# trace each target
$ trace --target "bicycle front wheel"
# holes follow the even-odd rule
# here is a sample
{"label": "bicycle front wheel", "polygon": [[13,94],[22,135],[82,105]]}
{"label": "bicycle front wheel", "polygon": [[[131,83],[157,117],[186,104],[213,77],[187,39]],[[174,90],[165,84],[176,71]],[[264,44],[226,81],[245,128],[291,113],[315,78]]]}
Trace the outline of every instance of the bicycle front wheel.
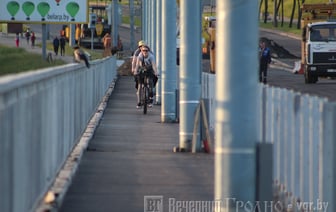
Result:
{"label": "bicycle front wheel", "polygon": [[143,89],[142,93],[143,97],[143,114],[146,114],[147,113],[148,99],[149,95],[149,91],[147,86],[144,86]]}

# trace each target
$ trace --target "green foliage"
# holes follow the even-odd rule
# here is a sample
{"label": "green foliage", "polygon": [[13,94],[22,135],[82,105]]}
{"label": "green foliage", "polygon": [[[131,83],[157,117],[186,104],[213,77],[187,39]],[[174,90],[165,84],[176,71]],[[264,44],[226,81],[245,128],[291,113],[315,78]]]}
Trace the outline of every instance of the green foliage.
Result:
{"label": "green foliage", "polygon": [[22,72],[44,68],[48,67],[57,66],[64,64],[65,64],[63,61],[59,60],[54,61],[53,63],[49,63],[45,60],[43,60],[41,55],[37,54],[28,53],[26,50],[22,48],[18,48],[8,47],[0,45],[0,65],[1,63],[0,75],[12,74]]}
{"label": "green foliage", "polygon": [[[284,24],[285,25],[281,26],[282,12],[282,6],[280,5],[278,13],[278,27],[276,27],[272,26],[272,20],[268,20],[266,24],[263,23],[262,20],[263,19],[262,14],[260,17],[260,21],[259,26],[263,28],[268,28],[296,34],[300,35],[302,33],[301,32],[298,28],[297,30],[298,12],[299,10],[297,2],[300,1],[300,6],[302,6],[302,0],[296,0],[296,5],[294,15],[293,23],[291,29],[288,24],[288,23],[291,16],[293,4],[293,0],[284,0],[283,4],[284,18]],[[267,0],[268,4],[268,12],[270,15],[269,19],[273,19],[274,5],[275,0]],[[310,4],[328,3],[331,1],[327,0],[305,0],[305,3]],[[263,0],[263,3],[260,9],[261,14],[265,13],[264,12],[265,10],[265,5],[264,5],[266,0]],[[279,3],[280,0],[275,1]],[[262,0],[259,0],[259,4],[260,2]]]}
{"label": "green foliage", "polygon": [[291,33],[297,35],[301,35],[301,30],[296,28],[296,25],[292,25],[291,29],[289,26],[289,23],[284,23],[283,27],[279,22],[278,27],[274,27],[273,25],[274,24],[270,22],[266,23],[260,22],[259,25],[262,28],[276,30],[277,30],[288,33]]}
{"label": "green foliage", "polygon": [[[141,27],[141,19],[138,17],[134,17],[134,25],[139,27],[140,25]],[[128,16],[123,16],[122,19],[122,23],[127,24],[131,23],[130,22],[130,17]]]}
{"label": "green foliage", "polygon": [[[293,0],[284,0],[284,4],[283,2],[284,8],[284,16],[286,17],[290,17],[292,12],[293,2]],[[268,12],[271,14],[275,13],[274,12],[274,0],[268,0]],[[309,4],[314,3],[328,3],[331,1],[327,0],[305,0],[305,3]],[[263,0],[263,3],[261,7],[261,13],[264,13],[265,9],[265,0]],[[294,16],[296,19],[298,16],[298,4],[296,3],[295,15]],[[282,12],[281,4],[279,10],[279,15],[281,15],[281,10]],[[302,5],[302,0],[298,0],[300,1],[300,5]],[[280,0],[275,1],[278,3],[279,1]],[[260,2],[262,0],[259,0],[259,4]]]}

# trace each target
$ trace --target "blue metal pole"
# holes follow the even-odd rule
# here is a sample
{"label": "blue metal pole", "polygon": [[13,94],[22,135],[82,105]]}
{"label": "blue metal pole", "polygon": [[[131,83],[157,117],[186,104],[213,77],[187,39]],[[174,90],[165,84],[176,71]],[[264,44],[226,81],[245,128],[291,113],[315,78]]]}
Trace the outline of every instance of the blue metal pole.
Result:
{"label": "blue metal pole", "polygon": [[254,203],[255,199],[256,168],[256,145],[259,130],[257,112],[260,107],[258,97],[258,5],[258,1],[219,0],[217,4],[216,12],[217,16],[216,49],[216,72],[215,89],[216,93],[215,98],[216,103],[215,126],[215,199],[224,202],[222,211],[244,211],[244,208],[237,208],[237,201]]}
{"label": "blue metal pole", "polygon": [[[180,107],[180,125],[179,148],[190,152],[194,126],[194,116],[201,97],[201,24],[201,2],[192,0],[181,0],[180,3],[181,10],[180,15],[180,67],[179,71],[180,89],[180,99],[179,103]],[[198,131],[196,148],[198,151],[200,147],[199,134],[199,129]]]}
{"label": "blue metal pole", "polygon": [[153,4],[153,0],[147,0],[149,1],[148,4],[148,24],[147,22],[148,26],[148,38],[147,40],[149,44],[151,47],[152,49],[153,47],[153,39],[152,37],[153,27],[152,23],[153,19],[153,9],[152,11],[153,7],[152,8]]}
{"label": "blue metal pole", "polygon": [[144,39],[147,43],[148,41],[148,28],[149,28],[148,26],[149,14],[148,10],[149,6],[148,7],[149,3],[149,0],[144,0],[143,2],[144,4],[145,10],[144,17],[145,15],[144,20],[144,24],[143,22],[144,28],[144,37],[141,39]]}
{"label": "blue metal pole", "polygon": [[162,71],[161,75],[162,79],[162,89],[161,122],[175,122],[176,118],[176,89],[177,85],[176,74],[176,38],[175,34],[176,30],[176,1],[168,0],[163,0],[162,3],[162,66]]}
{"label": "blue metal pole", "polygon": [[47,58],[46,46],[47,34],[46,24],[42,24],[42,58],[45,59]]}
{"label": "blue metal pole", "polygon": [[141,37],[144,38],[145,36],[144,32],[145,34],[145,7],[146,3],[145,1],[147,0],[142,0],[141,3]]}
{"label": "blue metal pole", "polygon": [[112,28],[112,34],[113,32],[112,39],[112,44],[113,46],[117,46],[117,44],[118,38],[117,40],[118,34],[118,15],[119,17],[118,9],[118,5],[117,0],[113,0],[113,6],[112,4],[113,9],[113,13]]}
{"label": "blue metal pole", "polygon": [[156,104],[161,104],[161,75],[162,51],[162,44],[161,46],[162,40],[162,20],[161,16],[162,12],[162,0],[158,0],[156,6],[157,9],[156,14],[157,19],[156,24],[157,25],[156,30],[156,38],[157,36],[156,43],[156,49],[155,51],[156,55],[156,59],[158,74],[160,75],[156,86]]}
{"label": "blue metal pole", "polygon": [[129,2],[130,16],[130,50],[134,50],[135,48],[135,43],[134,26],[134,0],[130,0]]}
{"label": "blue metal pole", "polygon": [[155,55],[157,50],[156,45],[156,26],[157,18],[156,14],[158,13],[156,13],[157,7],[156,9],[157,0],[152,0],[152,18],[151,23],[152,23],[151,25],[152,31],[151,35],[152,33],[151,47],[155,53]]}

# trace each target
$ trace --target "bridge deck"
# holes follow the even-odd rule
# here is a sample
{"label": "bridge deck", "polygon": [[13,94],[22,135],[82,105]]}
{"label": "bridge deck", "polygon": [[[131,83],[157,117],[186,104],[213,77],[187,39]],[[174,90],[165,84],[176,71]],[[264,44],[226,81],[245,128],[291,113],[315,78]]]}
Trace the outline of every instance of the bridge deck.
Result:
{"label": "bridge deck", "polygon": [[64,198],[63,205],[60,211],[64,212],[121,211],[133,212],[144,211],[145,203],[149,212],[155,206],[151,205],[158,197],[144,201],[146,196],[163,196],[163,209],[168,212],[169,198],[173,198],[177,201],[194,200],[208,201],[214,198],[214,167],[213,154],[197,153],[172,153],[173,146],[178,146],[179,138],[179,124],[165,123],[160,123],[160,106],[156,105],[148,111],[147,115],[142,114],[142,110],[135,109],[136,100],[133,77],[120,77],[110,98],[101,122],[88,146],[88,150],[84,153],[77,172],[69,189]]}

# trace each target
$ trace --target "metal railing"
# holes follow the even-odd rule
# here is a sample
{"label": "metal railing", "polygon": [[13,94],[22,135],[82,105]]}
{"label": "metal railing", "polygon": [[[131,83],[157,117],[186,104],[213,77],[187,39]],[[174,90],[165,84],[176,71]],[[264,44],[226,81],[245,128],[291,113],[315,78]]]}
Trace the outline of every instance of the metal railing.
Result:
{"label": "metal railing", "polygon": [[[335,150],[336,134],[335,130],[336,124],[336,103],[328,102],[327,99],[314,96],[305,95],[288,90],[266,86],[262,86],[261,90],[262,96],[262,115],[263,131],[262,136],[264,142],[269,142],[273,143],[274,168],[273,172],[274,178],[275,198],[289,205],[294,206],[297,210],[301,205],[301,209],[309,210],[316,209],[331,211],[335,211],[335,194],[336,190],[334,181],[336,160],[334,156]],[[302,208],[304,204],[306,208]]]}
{"label": "metal railing", "polygon": [[[281,201],[283,207],[291,207],[292,211],[323,211],[336,211],[336,206],[335,202],[336,196],[336,128],[336,103],[327,101],[327,99],[314,96],[305,95],[290,90],[272,87],[266,85],[260,84],[260,88],[259,97],[261,102],[260,115],[260,138],[261,142],[269,142],[273,144],[273,157],[274,201]],[[209,122],[210,128],[214,126],[215,96],[215,79],[213,74],[203,73],[202,79],[203,97],[208,100]]]}
{"label": "metal railing", "polygon": [[42,197],[54,179],[68,155],[79,140],[90,119],[109,87],[116,77],[116,60],[113,56],[100,60],[92,61],[89,69],[82,65],[72,64],[11,76],[5,76],[0,79],[0,184],[1,197],[0,202],[0,211],[16,212],[29,211],[37,204],[36,200]]}

